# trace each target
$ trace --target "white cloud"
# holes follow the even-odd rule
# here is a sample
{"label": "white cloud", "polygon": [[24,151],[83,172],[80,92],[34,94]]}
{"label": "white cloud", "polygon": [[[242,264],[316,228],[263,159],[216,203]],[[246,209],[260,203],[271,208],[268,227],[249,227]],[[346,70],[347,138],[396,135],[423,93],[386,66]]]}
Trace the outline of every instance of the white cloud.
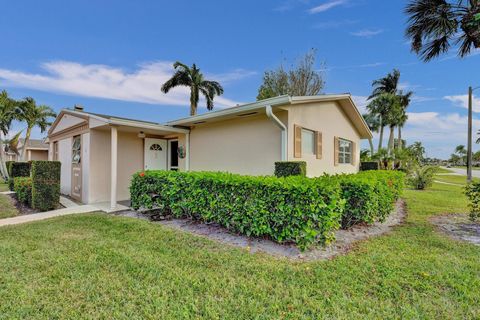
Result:
{"label": "white cloud", "polygon": [[311,14],[314,14],[324,12],[336,7],[343,5],[347,3],[347,0],[332,0],[312,8],[307,11]]}
{"label": "white cloud", "polygon": [[[132,72],[128,72],[123,69],[99,64],[84,65],[79,63],[64,61],[55,61],[41,64],[46,73],[30,73],[0,68],[0,84],[6,86],[23,87],[43,91],[90,97],[147,103],[152,104],[185,106],[189,104],[189,93],[187,88],[177,88],[164,95],[160,90],[161,85],[173,74],[172,62],[161,61],[142,64]],[[213,80],[218,80],[226,83],[251,76],[254,72],[241,69],[237,69],[230,73],[208,76]],[[223,97],[215,97],[217,106],[233,106],[239,103]]]}
{"label": "white cloud", "polygon": [[365,29],[354,32],[351,32],[350,34],[357,37],[371,38],[384,32],[384,30],[382,29]]}
{"label": "white cloud", "polygon": [[[456,95],[446,96],[443,98],[449,101],[450,101],[458,107],[462,107],[463,108],[468,109],[468,95],[466,94],[464,95]],[[480,98],[475,98],[474,96],[473,103],[473,112],[480,113]]]}

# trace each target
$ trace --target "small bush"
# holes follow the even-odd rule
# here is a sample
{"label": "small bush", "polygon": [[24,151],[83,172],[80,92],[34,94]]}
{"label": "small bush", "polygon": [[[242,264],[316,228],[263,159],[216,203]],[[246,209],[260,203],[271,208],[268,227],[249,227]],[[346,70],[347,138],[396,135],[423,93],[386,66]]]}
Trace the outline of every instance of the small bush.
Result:
{"label": "small bush", "polygon": [[32,208],[42,211],[52,210],[58,207],[60,198],[60,173],[61,163],[57,161],[32,161],[31,169],[32,173]]}
{"label": "small bush", "polygon": [[16,193],[17,200],[24,204],[28,206],[31,206],[32,200],[32,179],[29,177],[17,177],[15,178],[14,179],[14,190]]}
{"label": "small bush", "polygon": [[431,186],[434,180],[434,176],[437,171],[437,167],[433,166],[417,166],[411,170],[408,176],[408,182],[411,186],[417,190],[423,190]]}
{"label": "small bush", "polygon": [[148,171],[134,175],[130,189],[132,207],[136,209],[143,208],[149,209],[157,208],[164,214],[176,217],[186,217],[207,222],[215,222],[233,231],[249,236],[266,237],[281,243],[294,242],[303,250],[316,243],[327,243],[334,239],[334,231],[339,228],[345,201],[340,198],[340,189],[337,181],[330,177],[311,179],[300,177],[289,177],[285,178],[244,176],[224,173],[156,171]]}
{"label": "small bush", "polygon": [[304,161],[282,161],[278,162],[275,162],[275,176],[279,177],[298,176],[306,176],[306,162]]}
{"label": "small bush", "polygon": [[395,201],[399,198],[403,190],[404,184],[404,174],[396,171],[369,171],[351,175],[340,175],[335,177],[340,181],[342,196],[346,201],[346,205],[342,218],[342,228],[346,229],[356,224],[361,223],[371,224],[377,221],[383,222],[386,218],[393,210]]}
{"label": "small bush", "polygon": [[366,162],[361,162],[360,166],[360,170],[362,171],[379,170],[379,163],[376,161],[370,161]]}
{"label": "small bush", "polygon": [[30,175],[30,163],[28,162],[11,162],[9,172],[10,174],[9,187],[11,191],[14,191],[14,179],[17,177],[29,177]]}
{"label": "small bush", "polygon": [[480,217],[480,182],[470,182],[465,188],[465,193],[469,201],[468,205],[469,209],[469,216],[471,221],[477,221]]}

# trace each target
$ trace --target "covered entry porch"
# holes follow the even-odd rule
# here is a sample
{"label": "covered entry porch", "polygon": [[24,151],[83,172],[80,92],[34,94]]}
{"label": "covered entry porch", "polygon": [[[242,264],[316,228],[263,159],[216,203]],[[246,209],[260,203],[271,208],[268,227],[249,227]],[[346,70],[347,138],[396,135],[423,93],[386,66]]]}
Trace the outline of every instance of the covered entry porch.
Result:
{"label": "covered entry porch", "polygon": [[189,170],[189,131],[185,129],[146,123],[130,123],[111,123],[90,128],[90,142],[89,187],[89,196],[88,203],[93,203],[105,207],[105,211],[116,211],[125,209],[130,198],[129,189],[132,176],[136,172],[144,170],[178,170],[185,171]]}

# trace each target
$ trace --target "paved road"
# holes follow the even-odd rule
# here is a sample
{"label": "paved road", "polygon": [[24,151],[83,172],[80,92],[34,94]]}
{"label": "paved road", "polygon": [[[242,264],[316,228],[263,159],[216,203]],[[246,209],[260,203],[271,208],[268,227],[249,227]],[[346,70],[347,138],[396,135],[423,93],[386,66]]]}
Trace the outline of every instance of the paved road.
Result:
{"label": "paved road", "polygon": [[[448,170],[452,171],[456,174],[462,175],[467,176],[466,169],[460,168],[450,168],[442,167]],[[472,176],[475,177],[480,178],[480,170],[472,170]]]}

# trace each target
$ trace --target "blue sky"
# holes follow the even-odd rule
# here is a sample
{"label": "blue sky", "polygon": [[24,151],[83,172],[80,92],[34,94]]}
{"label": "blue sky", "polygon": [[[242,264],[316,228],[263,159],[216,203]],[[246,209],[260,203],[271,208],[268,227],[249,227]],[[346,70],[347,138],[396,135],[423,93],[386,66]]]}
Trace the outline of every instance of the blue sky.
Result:
{"label": "blue sky", "polygon": [[[402,88],[415,91],[415,98],[409,109],[409,121],[404,134],[409,143],[419,139],[427,146],[427,156],[448,157],[456,145],[466,143],[466,92],[469,85],[480,85],[479,71],[480,55],[478,51],[462,61],[455,57],[454,51],[428,64],[423,63],[411,52],[404,34],[406,18],[403,12],[406,1],[359,0],[201,1],[89,1],[0,1],[2,15],[0,22],[0,89],[5,89],[15,98],[30,96],[56,110],[79,103],[89,111],[161,122],[188,115],[188,93],[184,90],[176,90],[167,96],[160,92],[161,83],[171,74],[171,63],[177,59],[188,64],[195,63],[211,78],[221,81],[225,88],[225,94],[216,100],[218,108],[255,100],[264,70],[275,68],[284,60],[293,61],[311,48],[318,49],[318,68],[323,69],[326,82],[325,93],[352,93],[361,109],[371,91],[371,82],[398,67],[402,73]],[[475,129],[480,129],[480,120],[474,120]],[[480,113],[480,100],[476,100],[476,111]],[[22,128],[15,124],[12,133]]]}

